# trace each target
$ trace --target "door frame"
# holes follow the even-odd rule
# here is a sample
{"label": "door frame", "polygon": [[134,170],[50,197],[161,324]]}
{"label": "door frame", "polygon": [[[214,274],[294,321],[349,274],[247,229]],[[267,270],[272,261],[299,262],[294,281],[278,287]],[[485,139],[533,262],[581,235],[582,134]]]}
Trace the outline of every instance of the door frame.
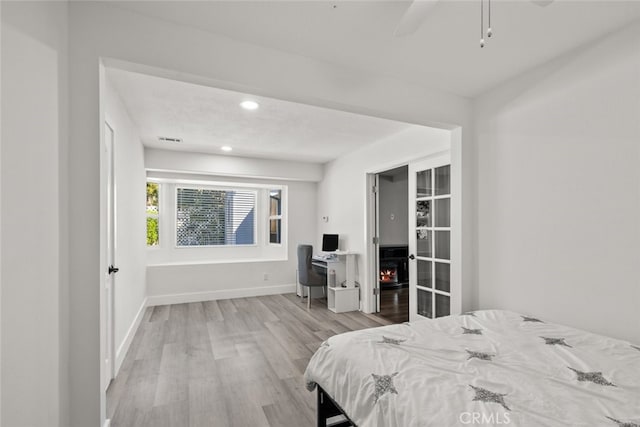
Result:
{"label": "door frame", "polygon": [[[380,289],[378,277],[379,272],[379,174],[385,170],[366,174],[367,192],[367,207],[366,234],[368,243],[366,249],[366,259],[370,260],[369,265],[370,270],[369,275],[372,279],[373,295],[371,312],[376,313],[380,312]],[[375,241],[376,237],[378,241]]]}
{"label": "door frame", "polygon": [[408,158],[373,168],[365,171],[364,181],[366,186],[364,190],[366,196],[364,218],[364,226],[365,230],[363,267],[365,271],[365,278],[361,286],[362,311],[369,313],[376,313],[379,308],[374,293],[378,285],[376,281],[378,276],[377,265],[376,245],[373,244],[373,238],[376,234],[375,215],[373,211],[375,207],[374,200],[371,189],[373,181],[372,177],[379,173],[395,168],[409,165],[409,163],[443,155],[449,153],[451,162],[451,259],[452,263],[450,281],[451,279],[451,315],[462,313],[462,262],[462,192],[461,143],[462,139],[461,128],[456,128],[451,131],[451,141],[449,150],[443,150],[426,155],[413,156]]}
{"label": "door frame", "polygon": [[[394,169],[402,167],[408,167],[412,160],[408,160],[397,163],[395,163],[374,169],[366,172],[366,186],[365,238],[366,242],[365,247],[365,258],[364,263],[367,269],[367,273],[366,277],[370,278],[371,286],[366,281],[360,292],[371,292],[373,296],[369,307],[362,306],[363,311],[369,313],[378,313],[380,309],[379,264],[379,243],[374,243],[374,237],[379,237],[379,174]],[[372,190],[376,187],[376,191]]]}
{"label": "door frame", "polygon": [[[116,242],[117,218],[115,163],[115,130],[107,117],[103,123],[106,175],[105,185],[106,197],[105,216],[107,224],[105,240],[107,244],[106,253],[106,266],[116,265]],[[106,392],[111,380],[115,378],[115,291],[116,275],[106,271],[103,291],[105,295],[104,305],[105,313],[105,355],[104,365],[105,371],[102,375],[104,379],[103,388]],[[111,139],[107,139],[107,130],[110,131]]]}

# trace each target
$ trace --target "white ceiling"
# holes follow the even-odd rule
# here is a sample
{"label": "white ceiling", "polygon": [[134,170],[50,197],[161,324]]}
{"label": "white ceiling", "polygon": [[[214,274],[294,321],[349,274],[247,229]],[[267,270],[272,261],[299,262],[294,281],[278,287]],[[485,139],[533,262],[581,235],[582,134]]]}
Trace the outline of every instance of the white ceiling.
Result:
{"label": "white ceiling", "polygon": [[[129,114],[138,127],[145,146],[174,150],[222,154],[220,147],[227,145],[233,147],[233,152],[227,154],[237,156],[284,159],[322,163],[332,160],[348,152],[379,140],[419,126],[285,101],[248,95],[241,93],[114,69],[107,69],[107,77],[121,97]],[[249,99],[259,102],[260,108],[254,111],[243,110],[238,104]],[[158,142],[159,136],[184,139],[182,143]]]}
{"label": "white ceiling", "polygon": [[437,88],[466,97],[473,97],[516,75],[596,39],[640,17],[640,1],[557,0],[547,7],[540,7],[527,0],[493,0],[492,23],[494,35],[483,50],[479,48],[479,0],[442,0],[415,34],[401,38],[394,37],[393,32],[410,2],[403,1],[171,1],[167,2],[133,1],[114,1],[117,6],[161,19],[296,54],[323,60],[366,72],[394,77],[411,83]]}
{"label": "white ceiling", "polygon": [[[479,0],[440,0],[415,34],[397,38],[392,34],[410,3],[406,1],[299,0],[295,1],[116,1],[112,4],[141,14],[219,34],[243,41],[329,62],[363,72],[394,77],[404,81],[469,97],[473,97],[518,74],[595,40],[639,18],[640,1],[557,0],[547,7],[540,7],[527,0],[492,0],[492,26],[495,34],[484,49],[479,48]],[[324,163],[365,145],[414,127],[408,124],[202,86],[118,70],[109,70],[109,76],[141,132],[145,146],[184,151],[220,153],[220,146],[229,145],[235,149],[230,155],[286,159]],[[237,105],[248,97],[261,103],[258,111],[244,111]],[[184,143],[174,144],[157,141],[159,136],[182,138]]]}

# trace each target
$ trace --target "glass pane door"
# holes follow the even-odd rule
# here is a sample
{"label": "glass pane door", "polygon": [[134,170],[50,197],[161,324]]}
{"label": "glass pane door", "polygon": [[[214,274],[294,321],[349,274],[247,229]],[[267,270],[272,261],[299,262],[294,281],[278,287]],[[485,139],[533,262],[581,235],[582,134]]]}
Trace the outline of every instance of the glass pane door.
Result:
{"label": "glass pane door", "polygon": [[410,226],[411,230],[410,241],[410,293],[410,315],[411,321],[421,317],[432,318],[450,315],[451,309],[451,293],[450,278],[451,256],[451,212],[450,167],[448,157],[418,162],[410,170],[410,211],[412,215]]}

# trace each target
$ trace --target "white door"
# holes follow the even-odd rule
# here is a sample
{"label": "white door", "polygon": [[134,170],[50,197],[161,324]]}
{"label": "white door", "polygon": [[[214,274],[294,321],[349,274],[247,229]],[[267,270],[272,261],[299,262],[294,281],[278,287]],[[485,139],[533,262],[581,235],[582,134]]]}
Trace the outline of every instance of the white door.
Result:
{"label": "white door", "polygon": [[114,340],[114,297],[115,275],[118,270],[115,266],[115,190],[114,167],[114,130],[105,122],[104,134],[105,148],[105,153],[107,162],[107,262],[108,269],[106,276],[104,294],[104,300],[106,304],[106,330],[104,347],[106,350],[105,356],[104,383],[104,389],[108,388],[110,382],[114,377],[114,361],[115,357]]}
{"label": "white door", "polygon": [[409,306],[411,321],[423,318],[434,318],[449,315],[451,311],[451,179],[450,155],[443,155],[414,162],[409,165],[409,227],[410,231],[409,246],[410,291]]}

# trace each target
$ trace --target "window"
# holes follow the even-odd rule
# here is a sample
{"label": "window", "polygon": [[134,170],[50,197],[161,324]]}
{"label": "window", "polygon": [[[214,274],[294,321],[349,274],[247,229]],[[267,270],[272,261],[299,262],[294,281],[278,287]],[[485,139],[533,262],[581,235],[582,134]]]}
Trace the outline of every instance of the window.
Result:
{"label": "window", "polygon": [[255,221],[256,191],[248,190],[201,188],[185,188],[177,187],[176,192],[176,244],[180,247],[236,245],[256,245],[256,225]]}
{"label": "window", "polygon": [[160,185],[157,183],[147,182],[146,208],[147,246],[159,246],[159,189]]}
{"label": "window", "polygon": [[269,243],[274,244],[280,244],[282,237],[282,190],[269,190]]}
{"label": "window", "polygon": [[287,229],[288,186],[270,182],[218,180],[193,179],[189,176],[181,177],[149,176],[147,191],[147,230],[148,252],[147,261],[149,265],[159,265],[189,263],[215,264],[228,262],[272,260],[284,260],[288,258]]}

